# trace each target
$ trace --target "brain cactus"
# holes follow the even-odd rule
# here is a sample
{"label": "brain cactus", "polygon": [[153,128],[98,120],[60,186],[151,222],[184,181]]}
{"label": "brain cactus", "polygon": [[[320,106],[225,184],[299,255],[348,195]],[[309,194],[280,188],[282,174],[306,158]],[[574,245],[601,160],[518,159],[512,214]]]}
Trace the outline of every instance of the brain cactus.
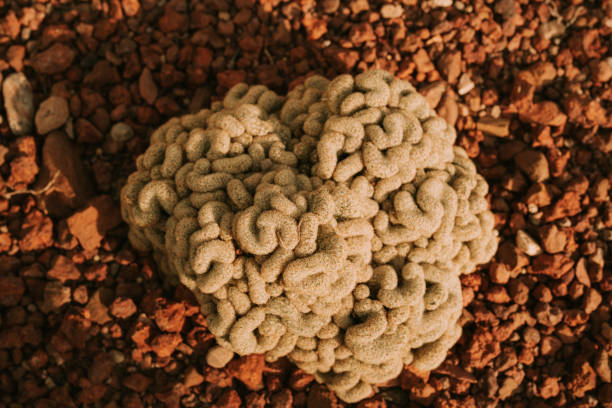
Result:
{"label": "brain cactus", "polygon": [[223,365],[235,354],[263,353],[270,362],[286,356],[295,364],[332,388],[342,400],[353,403],[371,395],[376,384],[395,378],[406,363],[427,371],[439,365],[462,331],[457,321],[463,308],[459,275],[472,272],[477,264],[489,261],[497,247],[497,235],[485,196],[489,187],[463,149],[454,146],[456,131],[437,115],[412,85],[384,71],[370,71],[356,76],[342,75],[331,81],[315,75],[282,97],[262,86],[235,85],[222,101],[199,113],[172,119],[152,134],[150,147],[137,159],[137,171],[130,176],[121,194],[123,218],[130,224],[129,238],[136,249],[153,251],[160,268],[169,281],[180,282],[195,294],[217,343],[206,356],[210,365]]}

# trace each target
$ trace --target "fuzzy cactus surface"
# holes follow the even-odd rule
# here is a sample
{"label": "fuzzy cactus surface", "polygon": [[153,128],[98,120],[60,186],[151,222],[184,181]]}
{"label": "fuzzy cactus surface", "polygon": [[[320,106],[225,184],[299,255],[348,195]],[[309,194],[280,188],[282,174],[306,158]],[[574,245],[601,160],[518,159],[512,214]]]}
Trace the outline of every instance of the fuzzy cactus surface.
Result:
{"label": "fuzzy cactus surface", "polygon": [[411,84],[378,69],[353,76],[344,74],[332,80],[314,75],[283,97],[262,86],[235,85],[222,101],[199,113],[172,119],[153,133],[149,149],[137,159],[137,168],[121,192],[122,214],[130,226],[129,239],[136,249],[154,252],[157,262],[169,281],[183,284],[195,294],[217,343],[206,356],[210,365],[221,366],[237,354],[263,353],[269,362],[285,356],[333,390],[345,402],[357,402],[373,394],[378,384],[397,377],[406,363],[427,371],[439,366],[462,332],[458,322],[462,309],[460,275],[472,272],[478,264],[487,263],[497,250],[497,234],[486,197],[489,187],[463,149],[455,146],[456,131],[437,115]]}

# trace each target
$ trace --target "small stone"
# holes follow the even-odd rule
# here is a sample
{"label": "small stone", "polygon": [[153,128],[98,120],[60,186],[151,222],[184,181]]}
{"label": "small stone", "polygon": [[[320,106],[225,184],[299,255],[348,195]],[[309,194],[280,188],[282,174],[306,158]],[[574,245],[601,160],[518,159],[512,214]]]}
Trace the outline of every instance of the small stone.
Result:
{"label": "small stone", "polygon": [[293,396],[290,390],[286,388],[284,388],[279,391],[273,394],[270,398],[270,403],[272,408],[289,408],[293,407]]}
{"label": "small stone", "polygon": [[207,351],[206,360],[207,364],[212,367],[217,368],[222,368],[226,366],[233,357],[234,355],[233,351],[227,349],[217,345],[212,347]]}
{"label": "small stone", "polygon": [[603,299],[601,295],[596,289],[592,288],[588,288],[584,297],[583,306],[585,313],[590,314],[598,308],[601,303]]}
{"label": "small stone", "polygon": [[336,408],[338,404],[336,395],[330,390],[325,386],[320,384],[316,384],[310,388],[307,400],[307,408]]}
{"label": "small stone", "polygon": [[135,372],[123,378],[122,385],[127,388],[132,390],[138,393],[144,392],[152,382],[150,378],[139,372]]}
{"label": "small stone", "polygon": [[340,0],[323,0],[319,2],[318,3],[322,11],[328,14],[335,13],[338,9],[340,5]]}
{"label": "small stone", "polygon": [[42,151],[42,163],[41,172],[35,185],[35,189],[42,189],[55,175],[55,181],[52,188],[42,195],[42,202],[45,209],[52,215],[61,217],[68,215],[71,211],[84,205],[87,199],[93,195],[93,184],[89,179],[81,160],[80,156],[73,144],[63,132],[52,132],[45,139]]}
{"label": "small stone", "polygon": [[23,68],[23,60],[25,56],[26,50],[23,45],[11,45],[6,52],[6,57],[10,66],[17,72],[21,72]]}
{"label": "small stone", "polygon": [[532,107],[533,102],[532,102],[536,88],[536,81],[533,75],[530,71],[525,70],[519,72],[516,76],[511,90],[510,101],[520,113],[528,110]]}
{"label": "small stone", "polygon": [[67,101],[64,98],[56,96],[51,96],[40,104],[35,116],[35,122],[38,134],[43,135],[61,127],[65,123],[69,116],[69,109]]}
{"label": "small stone", "polygon": [[523,331],[522,337],[526,345],[530,347],[534,347],[535,346],[540,342],[541,338],[539,331],[533,327],[527,326]]}
{"label": "small stone", "polygon": [[108,266],[105,264],[95,264],[86,268],[84,272],[84,276],[87,280],[92,281],[100,282],[106,279],[108,272]]}
{"label": "small stone", "polygon": [[56,279],[63,283],[69,280],[76,280],[80,278],[81,274],[78,268],[74,264],[71,259],[63,255],[59,255],[54,259],[51,269],[47,272],[47,277],[52,279]]}
{"label": "small stone", "polygon": [[582,210],[580,195],[574,191],[567,191],[551,206],[547,207],[544,211],[544,215],[543,220],[546,222],[551,222],[566,217],[571,217],[581,212]]}
{"label": "small stone", "polygon": [[126,142],[134,137],[134,132],[131,126],[123,122],[119,122],[114,124],[110,131],[110,135],[113,140],[117,142]]}
{"label": "small stone", "polygon": [[25,218],[21,226],[21,230],[19,242],[19,246],[22,252],[37,251],[50,247],[53,243],[53,223],[49,217],[44,215],[40,210],[32,210]]}
{"label": "small stone", "polygon": [[404,11],[402,6],[398,4],[386,4],[381,7],[380,12],[382,17],[386,19],[398,18],[401,17]]}
{"label": "small stone", "polygon": [[361,23],[352,25],[352,27],[348,35],[348,39],[356,46],[358,46],[365,42],[370,42],[376,40],[376,36],[372,27],[370,23],[366,22]]}
{"label": "small stone", "polygon": [[217,75],[217,82],[222,88],[229,89],[235,85],[246,80],[246,72],[242,70],[230,70],[226,71],[220,72]]}
{"label": "small stone", "polygon": [[228,389],[223,392],[217,401],[215,405],[219,407],[228,408],[240,408],[242,405],[242,401],[238,392],[234,389]]}
{"label": "small stone", "polygon": [[192,387],[197,386],[203,383],[205,379],[203,375],[198,372],[195,367],[191,366],[185,370],[185,377],[183,382],[184,386],[188,388]]}
{"label": "small stone", "polygon": [[439,58],[438,63],[438,68],[441,73],[448,83],[455,84],[461,73],[461,51],[447,51]]}
{"label": "small stone", "polygon": [[426,50],[421,47],[413,56],[413,60],[416,65],[417,71],[424,73],[428,73],[434,70],[435,68]]}
{"label": "small stone", "polygon": [[93,322],[102,325],[112,320],[108,313],[108,308],[105,303],[112,294],[113,293],[109,293],[109,289],[105,288],[101,288],[94,292],[90,298],[85,308],[89,313],[89,319]]}
{"label": "small stone", "polygon": [[524,110],[519,111],[519,117],[522,121],[535,123],[543,125],[555,126],[559,127],[564,125],[567,120],[567,116],[560,110],[558,105],[551,101],[544,101],[532,104]]}
{"label": "small stone", "polygon": [[590,64],[591,70],[596,81],[601,83],[608,82],[612,77],[612,57],[609,57],[604,60],[599,61],[595,60]]}
{"label": "small stone", "polygon": [[129,17],[133,17],[139,12],[140,8],[140,4],[139,0],[121,0],[121,5],[126,16]]}
{"label": "small stone", "polygon": [[600,349],[597,353],[595,358],[594,365],[594,369],[598,375],[603,381],[608,383],[612,382],[612,377],[611,360],[605,351]]}
{"label": "small stone", "polygon": [[488,289],[485,296],[489,302],[499,304],[511,302],[511,298],[504,287],[500,285],[491,285]]}
{"label": "small stone", "polygon": [[15,276],[0,276],[0,306],[6,307],[13,306],[17,305],[23,296],[25,289],[25,285],[23,279],[19,277]]}
{"label": "small stone", "polygon": [[251,392],[244,396],[244,402],[246,407],[259,408],[265,408],[268,406],[267,401],[268,399],[266,395],[262,393]]}
{"label": "small stone", "polygon": [[531,66],[529,69],[533,76],[536,87],[540,87],[544,85],[549,85],[556,77],[557,71],[555,65],[548,61],[539,61]]}
{"label": "small stone", "polygon": [[460,76],[459,81],[457,85],[457,93],[460,95],[464,95],[470,92],[475,86],[475,84],[467,73],[465,73]]}
{"label": "small stone", "polygon": [[518,230],[516,234],[515,242],[517,247],[521,249],[523,252],[529,256],[535,256],[539,255],[542,251],[541,247],[537,243],[532,237],[522,230]]}
{"label": "small stone", "polygon": [[[1,145],[0,143],[0,166],[2,166],[6,161],[6,157],[10,150],[9,149],[9,148],[4,145]],[[0,123],[1,125],[1,120]]]}
{"label": "small stone", "polygon": [[574,262],[564,254],[556,254],[552,255],[543,253],[539,255],[534,259],[532,261],[530,266],[531,272],[536,275],[544,275],[552,277],[554,279],[558,279],[570,270],[574,266]]}
{"label": "small stone", "polygon": [[119,82],[121,78],[118,71],[116,67],[106,60],[99,60],[94,66],[91,72],[88,73],[83,79],[84,84],[93,86],[98,87],[114,84]]}
{"label": "small stone", "polygon": [[235,378],[242,382],[249,389],[253,391],[257,391],[264,388],[263,377],[263,371],[265,367],[265,356],[262,354],[251,354],[232,361],[228,365],[228,373]]}
{"label": "small stone", "polygon": [[114,366],[113,360],[110,354],[102,352],[95,355],[93,359],[92,363],[89,367],[88,372],[88,379],[94,384],[98,384],[102,383],[111,376],[112,370]]}
{"label": "small stone", "polygon": [[589,363],[589,362],[582,358],[578,358],[574,362],[573,372],[570,379],[566,384],[568,390],[575,398],[582,398],[589,391],[595,389],[597,376],[595,372]]}
{"label": "small stone", "polygon": [[79,118],[76,122],[76,126],[77,140],[78,143],[91,143],[93,144],[102,142],[104,139],[104,137],[100,131],[88,120],[83,118]]}
{"label": "small stone", "polygon": [[338,47],[332,45],[324,50],[323,52],[327,59],[336,69],[340,71],[347,72],[351,70],[357,63],[360,59],[360,54],[355,50],[349,49],[345,49]]}
{"label": "small stone", "polygon": [[484,117],[479,119],[477,125],[477,129],[481,131],[486,134],[497,137],[504,138],[510,135],[509,125],[510,127],[510,120],[505,118]]}
{"label": "small stone", "polygon": [[597,181],[595,185],[592,187],[591,194],[592,197],[595,202],[602,203],[608,201],[609,199],[610,181],[606,178],[602,178]]}
{"label": "small stone", "polygon": [[548,303],[538,303],[535,308],[533,313],[538,322],[544,326],[553,327],[560,323],[563,318],[563,312],[560,308],[556,306],[552,306]]}
{"label": "small stone", "polygon": [[11,160],[10,165],[11,171],[7,183],[13,190],[22,190],[35,181],[36,176],[39,172],[39,168],[36,161],[36,144],[34,138],[31,136],[22,136],[17,139],[16,144],[19,155]]}
{"label": "small stone", "polygon": [[111,198],[106,195],[95,197],[86,208],[73,214],[67,221],[68,227],[71,233],[76,237],[83,248],[88,251],[95,250],[100,244],[107,231],[117,226],[121,223],[121,216],[118,208]]}
{"label": "small stone", "polygon": [[74,50],[63,43],[54,43],[54,44],[46,50],[32,57],[32,66],[37,73],[51,75],[63,72],[71,66],[77,53]]}
{"label": "small stone", "polygon": [[451,7],[453,3],[453,0],[430,0],[425,3],[427,4],[432,8],[440,8]]}
{"label": "small stone", "polygon": [[546,377],[539,386],[538,389],[541,398],[545,399],[549,399],[557,396],[560,390],[558,378],[552,377]]}
{"label": "small stone", "polygon": [[89,298],[87,288],[85,285],[80,285],[74,289],[73,294],[72,296],[74,301],[83,304],[87,303],[87,302]]}
{"label": "small stone", "polygon": [[14,136],[21,136],[31,132],[34,113],[34,106],[32,88],[26,76],[22,73],[14,73],[5,78],[2,84],[2,90],[5,109],[9,127]]}
{"label": "small stone", "polygon": [[305,389],[308,385],[314,381],[314,376],[305,372],[300,369],[295,369],[292,373],[289,379],[289,385],[292,390],[296,391],[300,391]]}
{"label": "small stone", "polygon": [[529,188],[525,197],[525,202],[526,204],[540,208],[548,206],[552,200],[552,194],[550,190],[549,186],[543,183],[535,183]]}
{"label": "small stone", "polygon": [[459,114],[459,108],[456,99],[456,94],[452,90],[448,89],[444,94],[440,103],[437,107],[436,111],[440,117],[442,117],[450,126],[454,126],[458,118]]}
{"label": "small stone", "polygon": [[557,337],[551,336],[546,336],[542,338],[540,350],[542,355],[547,356],[552,356],[562,347],[562,343]]}
{"label": "small stone", "polygon": [[561,20],[556,19],[552,19],[540,25],[538,29],[538,33],[543,39],[550,40],[554,38],[562,35],[565,33],[566,27]]}
{"label": "small stone", "polygon": [[545,251],[552,254],[561,252],[564,250],[567,240],[567,235],[556,226],[555,224],[551,223],[540,227],[539,232],[540,238]]}
{"label": "small stone", "polygon": [[148,104],[153,105],[157,98],[158,92],[157,86],[154,81],[151,71],[146,67],[142,72],[139,81],[139,91],[141,96]]}
{"label": "small stone", "polygon": [[516,9],[515,0],[498,0],[495,2],[494,11],[501,15],[504,20],[507,20],[513,17],[516,13]]}
{"label": "small stone", "polygon": [[148,348],[148,339],[150,335],[151,331],[151,325],[140,320],[137,321],[132,330],[130,337],[133,342],[140,348]]}
{"label": "small stone", "polygon": [[516,155],[514,160],[517,166],[534,182],[542,182],[548,179],[550,175],[548,161],[544,154],[536,150],[524,150]]}
{"label": "small stone", "polygon": [[133,315],[138,310],[132,299],[123,297],[119,297],[114,300],[109,309],[111,314],[116,317],[120,319],[125,319]]}
{"label": "small stone", "polygon": [[183,303],[173,303],[160,306],[155,312],[154,318],[157,325],[162,331],[173,332],[179,332],[182,330],[185,320],[185,307]]}
{"label": "small stone", "polygon": [[435,109],[438,105],[446,89],[446,84],[442,81],[437,81],[426,86],[419,91],[425,98],[432,109]]}
{"label": "small stone", "polygon": [[489,268],[489,275],[493,283],[502,284],[507,284],[510,278],[510,272],[507,266],[503,264],[495,262],[492,262]]}
{"label": "small stone", "polygon": [[158,357],[162,358],[166,358],[171,356],[175,350],[178,345],[183,341],[180,335],[175,333],[167,333],[165,334],[161,334],[155,337],[151,342],[151,348],[153,352],[157,354]]}

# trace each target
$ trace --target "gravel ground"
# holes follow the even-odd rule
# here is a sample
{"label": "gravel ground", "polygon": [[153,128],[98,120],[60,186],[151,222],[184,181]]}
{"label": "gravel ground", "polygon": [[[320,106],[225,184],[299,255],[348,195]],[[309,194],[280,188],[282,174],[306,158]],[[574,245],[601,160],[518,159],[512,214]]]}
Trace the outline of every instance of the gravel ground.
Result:
{"label": "gravel ground", "polygon": [[459,139],[491,186],[490,200],[502,241],[494,261],[462,279],[464,298],[464,335],[440,368],[427,374],[406,368],[397,380],[381,385],[377,394],[355,406],[362,408],[415,407],[612,407],[612,273],[608,264],[612,240],[612,205],[610,201],[612,134],[612,1],[440,0],[390,2],[322,0],[155,1],[151,0],[0,0],[0,346],[0,407],[337,407],[344,406],[333,393],[284,360],[270,365],[257,355],[236,359],[223,371],[206,366],[204,356],[214,341],[193,298],[185,288],[164,287],[152,257],[134,252],[125,238],[127,229],[119,214],[118,193],[153,129],[172,116],[196,111],[219,99],[235,82],[262,83],[283,94],[313,72],[329,76],[381,67],[416,85],[439,114],[458,127]]}

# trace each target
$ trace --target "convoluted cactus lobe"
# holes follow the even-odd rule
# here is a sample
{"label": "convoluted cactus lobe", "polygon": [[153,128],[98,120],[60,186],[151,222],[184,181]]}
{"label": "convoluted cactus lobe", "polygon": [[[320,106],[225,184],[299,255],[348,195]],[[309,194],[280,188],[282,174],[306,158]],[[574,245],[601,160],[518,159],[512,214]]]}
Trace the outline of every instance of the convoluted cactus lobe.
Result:
{"label": "convoluted cactus lobe", "polygon": [[[123,216],[130,225],[130,240],[137,249],[154,250],[161,268],[170,280],[180,282],[195,293],[219,346],[214,351],[229,350],[239,354],[264,353],[269,361],[285,356],[334,390],[346,402],[356,402],[372,394],[373,385],[397,377],[405,363],[426,371],[439,365],[462,331],[457,322],[462,308],[460,274],[471,272],[477,264],[487,262],[497,249],[497,235],[485,196],[489,188],[461,147],[453,147],[457,133],[430,109],[410,84],[384,71],[370,71],[354,77],[345,74],[331,81],[321,77],[311,77],[283,98],[262,86],[237,85],[212,109],[170,120],[152,135],[150,148],[137,160],[137,171],[131,175],[121,194]],[[228,353],[209,360],[227,361]]]}

